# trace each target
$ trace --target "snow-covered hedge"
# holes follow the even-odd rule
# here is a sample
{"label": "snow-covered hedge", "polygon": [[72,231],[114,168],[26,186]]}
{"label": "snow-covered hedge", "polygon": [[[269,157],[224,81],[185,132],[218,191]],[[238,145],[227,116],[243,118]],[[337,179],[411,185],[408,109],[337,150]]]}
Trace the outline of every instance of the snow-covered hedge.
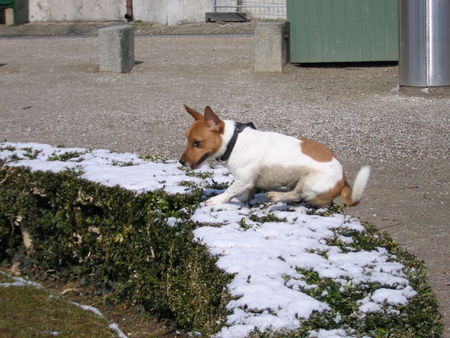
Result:
{"label": "snow-covered hedge", "polygon": [[279,334],[290,336],[438,336],[441,329],[436,301],[429,287],[422,265],[385,235],[377,232],[374,228],[340,212],[328,210],[312,210],[305,206],[267,203],[263,193],[246,205],[235,202],[216,207],[207,207],[200,203],[203,194],[209,194],[232,180],[223,168],[207,168],[195,173],[181,169],[175,162],[152,162],[130,154],[117,154],[104,150],[56,148],[47,145],[1,143],[0,152],[0,259],[21,261],[23,270],[36,276],[54,274],[66,279],[77,279],[80,283],[93,286],[112,300],[128,300],[141,305],[148,311],[175,318],[181,327],[205,335],[215,334],[220,337],[245,337],[250,335]]}

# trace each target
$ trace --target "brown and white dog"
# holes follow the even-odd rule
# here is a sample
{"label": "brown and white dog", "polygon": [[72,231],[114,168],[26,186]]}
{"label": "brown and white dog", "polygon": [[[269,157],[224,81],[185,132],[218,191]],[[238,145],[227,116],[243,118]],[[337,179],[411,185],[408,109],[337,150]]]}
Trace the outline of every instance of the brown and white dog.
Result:
{"label": "brown and white dog", "polygon": [[221,120],[208,105],[203,115],[191,108],[185,106],[188,113],[193,116],[195,120],[187,133],[188,143],[180,159],[180,164],[196,169],[209,159],[217,159],[223,161],[231,172],[235,181],[221,194],[208,199],[205,204],[212,205],[225,203],[234,197],[242,201],[248,200],[253,194],[256,188],[268,191],[267,195],[269,199],[275,202],[279,201],[290,202],[305,201],[315,206],[321,207],[330,204],[337,196],[342,196],[347,206],[355,206],[360,202],[370,175],[370,167],[364,166],[359,170],[352,189],[346,179],[342,165],[331,150],[318,142],[304,138],[296,138],[273,132],[255,130],[253,125],[246,125],[227,120]]}

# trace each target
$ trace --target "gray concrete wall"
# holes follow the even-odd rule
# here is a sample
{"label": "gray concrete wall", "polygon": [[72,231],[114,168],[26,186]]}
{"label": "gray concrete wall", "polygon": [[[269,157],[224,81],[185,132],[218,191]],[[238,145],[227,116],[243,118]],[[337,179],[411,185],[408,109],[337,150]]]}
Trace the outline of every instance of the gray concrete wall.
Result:
{"label": "gray concrete wall", "polygon": [[[123,20],[126,12],[126,0],[16,0],[23,6],[19,13],[25,13],[29,18],[19,20],[32,22],[47,21],[90,21]],[[133,0],[134,19],[143,21],[168,25],[175,25],[184,22],[205,22],[205,12],[214,12],[214,0]],[[216,3],[220,6],[229,6],[225,8],[219,8],[218,11],[242,11],[247,13],[247,17],[256,18],[282,19],[286,17],[285,0],[275,0],[267,1],[263,7],[254,6],[254,2],[249,0],[240,0],[239,4],[245,7],[239,9],[237,0],[221,0]]]}
{"label": "gray concrete wall", "polygon": [[169,25],[175,25],[182,22],[205,22],[205,13],[213,11],[213,0],[151,0],[133,0],[134,15],[134,19],[149,22],[159,23]]}
{"label": "gray concrete wall", "polygon": [[92,21],[115,20],[123,20],[126,10],[126,5],[125,0],[29,0],[29,22],[42,21]]}
{"label": "gray concrete wall", "polygon": [[[29,0],[29,22],[44,21],[91,21],[114,20],[123,20],[126,12],[126,0]],[[182,22],[205,22],[205,13],[213,11],[213,0],[133,0],[134,19],[149,22],[171,25],[175,25]]]}

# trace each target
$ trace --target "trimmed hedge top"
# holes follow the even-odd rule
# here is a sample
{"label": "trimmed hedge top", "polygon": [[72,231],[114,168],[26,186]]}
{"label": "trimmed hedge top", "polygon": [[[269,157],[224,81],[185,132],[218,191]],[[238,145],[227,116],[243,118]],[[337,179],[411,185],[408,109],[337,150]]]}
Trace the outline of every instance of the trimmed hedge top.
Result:
{"label": "trimmed hedge top", "polygon": [[[248,204],[234,202],[216,207],[207,207],[200,203],[203,194],[218,192],[213,189],[225,185],[232,179],[224,168],[205,168],[196,173],[179,168],[175,162],[151,162],[131,154],[117,154],[104,150],[56,148],[47,145],[2,143],[0,147],[0,239],[2,261],[20,260],[25,271],[36,276],[57,275],[61,278],[78,279],[81,283],[93,285],[111,301],[127,300],[142,305],[149,311],[175,318],[181,327],[207,335],[215,333],[222,337],[244,337],[253,334],[261,335],[316,336],[331,334],[338,336],[438,336],[442,329],[435,299],[429,287],[422,264],[400,248],[386,234],[380,234],[372,227],[334,210],[312,210],[305,206],[268,203],[263,193]],[[21,245],[28,235],[31,240],[26,251]]]}
{"label": "trimmed hedge top", "polygon": [[186,193],[191,193],[194,186],[198,188],[215,184],[223,184],[230,183],[232,179],[224,168],[214,170],[206,167],[194,172],[179,166],[178,161],[149,161],[130,153],[115,153],[108,150],[100,149],[89,151],[83,148],[58,148],[43,144],[31,143],[16,144],[12,143],[0,143],[0,160],[4,160],[9,167],[27,167],[34,171],[49,171],[55,173],[63,171],[72,171],[80,178],[109,187],[119,186],[127,190],[139,193],[154,191],[162,189],[169,194]]}

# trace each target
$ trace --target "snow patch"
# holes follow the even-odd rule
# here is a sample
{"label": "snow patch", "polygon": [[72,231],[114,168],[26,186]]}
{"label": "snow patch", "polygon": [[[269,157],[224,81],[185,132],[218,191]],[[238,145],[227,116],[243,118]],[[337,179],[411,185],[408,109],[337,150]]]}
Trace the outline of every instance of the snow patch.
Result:
{"label": "snow patch", "polygon": [[[271,331],[278,332],[300,329],[302,321],[309,319],[312,314],[331,311],[330,305],[308,295],[306,291],[318,287],[308,282],[303,272],[308,271],[316,273],[319,277],[331,279],[343,288],[368,283],[384,286],[359,303],[361,312],[381,311],[383,303],[389,301],[394,305],[404,305],[414,293],[403,273],[404,266],[396,262],[392,262],[393,258],[384,248],[368,251],[347,252],[337,246],[328,244],[336,235],[336,230],[347,230],[363,232],[364,228],[358,220],[345,215],[337,214],[327,217],[309,213],[310,210],[303,206],[290,206],[280,203],[269,205],[261,205],[253,201],[246,205],[234,200],[230,203],[212,207],[201,205],[191,219],[208,226],[201,226],[194,231],[195,238],[208,247],[211,254],[218,257],[217,266],[235,277],[227,287],[233,299],[227,306],[230,313],[225,326],[216,337],[245,337],[256,330],[260,332]],[[313,332],[313,337],[347,336],[344,330],[326,331]],[[350,245],[352,240],[342,242]],[[387,289],[394,286],[399,290]]]}
{"label": "snow patch", "polygon": [[[140,158],[136,154],[124,153],[115,153],[108,150],[100,149],[90,151],[83,148],[58,148],[43,144],[33,143],[11,143],[5,142],[0,144],[0,160],[6,161],[6,166],[17,167],[27,167],[34,171],[48,171],[56,173],[66,170],[72,170],[81,172],[81,178],[110,187],[117,186],[139,193],[162,189],[171,194],[181,193],[186,194],[190,193],[192,189],[181,183],[187,182],[201,186],[210,185],[214,183],[222,184],[229,183],[232,179],[224,168],[215,170],[206,167],[192,175],[181,167],[177,161],[155,162],[150,162]],[[214,181],[209,177],[214,175]],[[200,178],[201,174],[205,178]]]}

